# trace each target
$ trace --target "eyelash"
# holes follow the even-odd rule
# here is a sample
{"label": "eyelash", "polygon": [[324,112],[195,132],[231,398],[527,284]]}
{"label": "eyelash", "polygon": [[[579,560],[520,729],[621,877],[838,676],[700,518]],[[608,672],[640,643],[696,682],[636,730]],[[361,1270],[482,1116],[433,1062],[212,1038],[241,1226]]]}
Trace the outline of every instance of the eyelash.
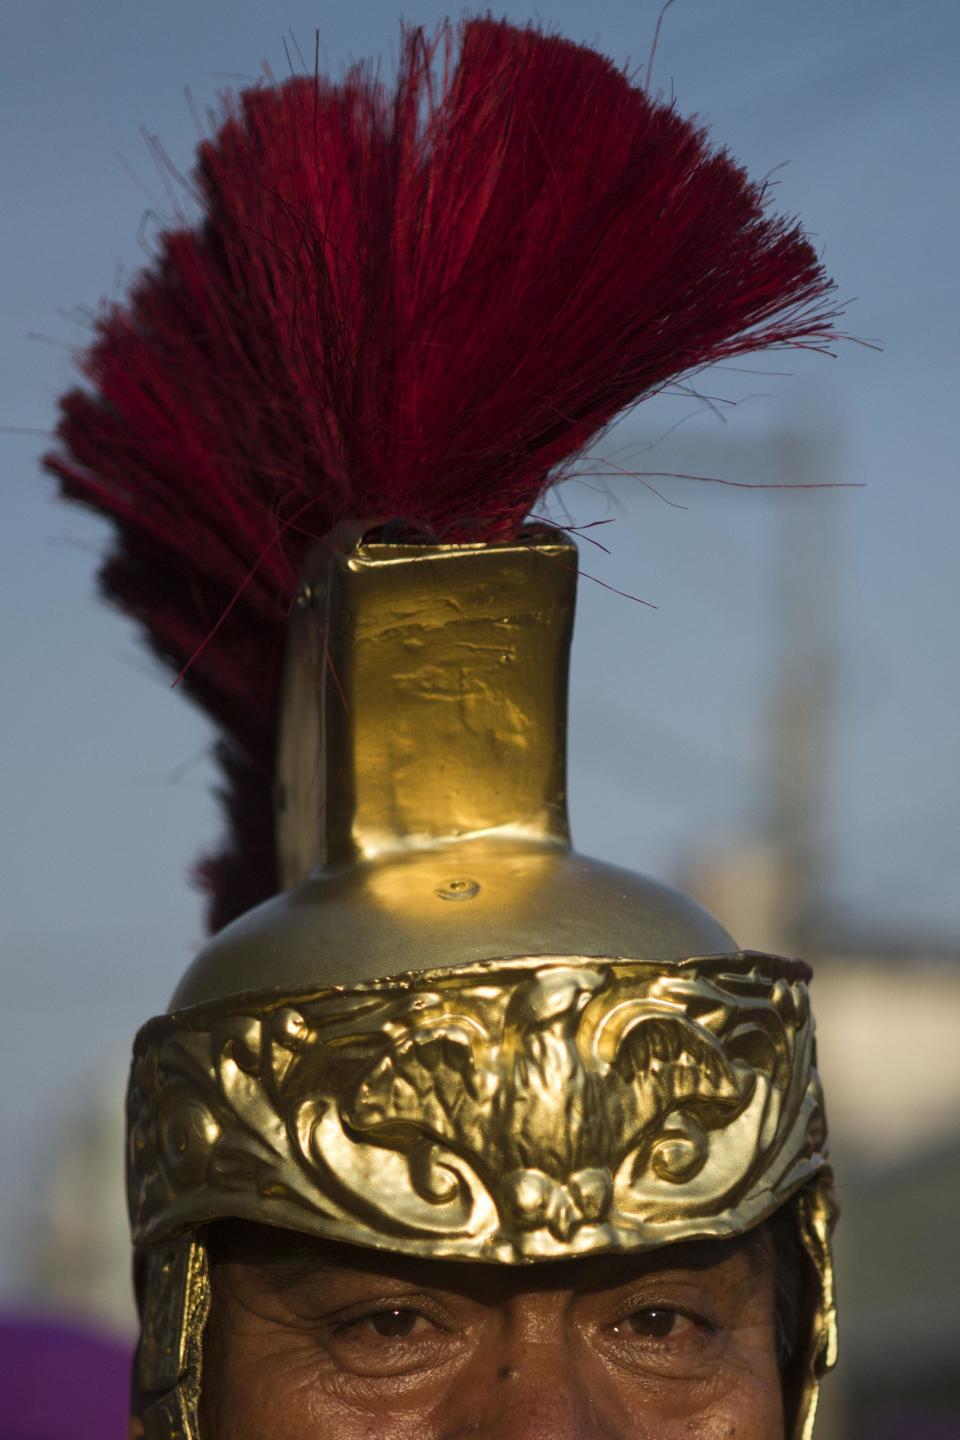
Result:
{"label": "eyelash", "polygon": [[[611,1328],[616,1334],[622,1334],[624,1327],[628,1326],[633,1319],[640,1316],[667,1315],[689,1321],[698,1331],[707,1336],[715,1335],[719,1327],[702,1314],[670,1304],[648,1303],[628,1309],[616,1320]],[[668,1335],[663,1337],[653,1336],[640,1337],[651,1343],[668,1343],[672,1337]]]}
{"label": "eyelash", "polygon": [[[334,1336],[343,1337],[355,1334],[366,1324],[373,1329],[378,1318],[393,1316],[411,1316],[411,1330],[421,1319],[437,1329],[443,1328],[436,1318],[410,1302],[403,1304],[384,1305],[366,1311],[362,1314],[333,1322],[331,1328]],[[647,1304],[627,1310],[610,1327],[614,1333],[625,1338],[624,1331],[636,1317],[666,1315],[689,1321],[701,1333],[710,1336],[717,1332],[718,1327],[704,1316],[670,1304]],[[648,1343],[671,1343],[672,1335],[643,1335],[637,1330],[637,1337]],[[389,1336],[380,1334],[381,1340],[408,1339],[408,1335]]]}
{"label": "eyelash", "polygon": [[[394,1315],[411,1315],[415,1322],[422,1319],[437,1329],[444,1328],[434,1315],[428,1314],[422,1304],[407,1302],[381,1305],[367,1310],[364,1313],[331,1322],[331,1331],[335,1336],[342,1337],[355,1333],[364,1325],[374,1323],[378,1318]],[[382,1339],[403,1338],[408,1337],[395,1337],[381,1336]]]}

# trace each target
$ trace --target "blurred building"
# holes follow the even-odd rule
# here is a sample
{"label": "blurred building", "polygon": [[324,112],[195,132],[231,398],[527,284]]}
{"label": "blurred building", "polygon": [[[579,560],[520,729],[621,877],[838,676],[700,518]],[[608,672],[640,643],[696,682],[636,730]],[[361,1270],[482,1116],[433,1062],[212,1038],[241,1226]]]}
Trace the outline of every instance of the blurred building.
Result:
{"label": "blurred building", "polygon": [[[841,1191],[844,1221],[838,1252],[842,1303],[846,1304],[846,1334],[838,1395],[830,1399],[838,1422],[832,1434],[845,1440],[956,1440],[960,1433],[960,1289],[960,1242],[957,1237],[957,1216],[960,1199],[960,1142],[955,1121],[941,1142],[906,1151],[896,1160],[859,1169],[844,1161],[840,1175],[850,1174]],[[956,1003],[956,993],[941,998]]]}
{"label": "blurred building", "polygon": [[825,1388],[820,1440],[960,1440],[960,1229],[960,949],[896,949],[886,945],[832,952],[785,944],[795,887],[792,879],[782,892],[778,881],[786,866],[774,847],[751,842],[705,864],[689,886],[733,931],[755,947],[801,952],[814,961],[819,1063],[826,1090],[842,1220],[837,1237],[838,1292],[841,1323],[841,1364]]}
{"label": "blurred building", "polygon": [[44,1315],[54,1315],[90,1331],[125,1340],[137,1333],[132,1289],[130,1247],[125,1203],[123,1098],[126,1066],[116,1065],[100,1075],[98,1084],[82,1091],[64,1108],[46,1174],[39,1176],[36,1192],[40,1196],[21,1261],[21,1292],[30,1298],[30,1308]]}
{"label": "blurred building", "polygon": [[[804,956],[814,962],[819,1064],[825,1084],[842,1220],[836,1239],[842,1362],[825,1389],[817,1440],[960,1440],[960,1105],[960,942],[921,933],[905,938],[880,933],[863,915],[851,926],[832,894],[828,845],[836,699],[843,680],[839,576],[842,558],[834,513],[801,505],[794,494],[783,508],[774,606],[780,636],[767,699],[767,748],[756,783],[766,802],[754,833],[694,861],[682,882],[749,947]],[[781,481],[802,485],[830,481],[838,472],[836,444],[785,434],[777,445]]]}

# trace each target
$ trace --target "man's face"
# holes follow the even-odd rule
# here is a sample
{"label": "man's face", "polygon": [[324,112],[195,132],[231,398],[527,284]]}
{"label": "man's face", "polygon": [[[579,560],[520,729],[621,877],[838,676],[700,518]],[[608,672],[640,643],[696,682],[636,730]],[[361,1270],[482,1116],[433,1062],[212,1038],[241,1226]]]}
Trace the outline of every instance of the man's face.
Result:
{"label": "man's face", "polygon": [[215,1248],[213,1308],[204,1359],[202,1440],[468,1440],[745,1440],[783,1440],[784,1422],[775,1340],[773,1261],[767,1238],[673,1246],[649,1256],[608,1256],[521,1267],[399,1259],[239,1225]]}

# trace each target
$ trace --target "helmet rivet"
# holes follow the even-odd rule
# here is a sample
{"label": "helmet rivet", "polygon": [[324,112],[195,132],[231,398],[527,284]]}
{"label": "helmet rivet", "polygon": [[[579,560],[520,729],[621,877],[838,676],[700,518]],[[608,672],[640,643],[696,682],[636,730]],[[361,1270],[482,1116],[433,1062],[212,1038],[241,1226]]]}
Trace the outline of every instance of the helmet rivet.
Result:
{"label": "helmet rivet", "polygon": [[480,888],[478,882],[467,878],[458,877],[443,882],[435,887],[435,895],[444,900],[469,900],[476,896]]}

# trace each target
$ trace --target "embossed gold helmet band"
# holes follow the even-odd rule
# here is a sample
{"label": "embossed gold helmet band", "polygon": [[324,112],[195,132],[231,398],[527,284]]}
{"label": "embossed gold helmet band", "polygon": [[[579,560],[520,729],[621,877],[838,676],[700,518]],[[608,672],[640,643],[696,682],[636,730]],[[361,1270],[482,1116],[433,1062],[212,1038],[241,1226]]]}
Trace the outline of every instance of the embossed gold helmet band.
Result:
{"label": "embossed gold helmet band", "polygon": [[674,1240],[742,1233],[757,1224],[824,1167],[825,1128],[803,965],[747,954],[664,965],[573,957],[538,957],[440,970],[297,997],[259,997],[195,1009],[150,1023],[138,1040],[129,1097],[131,1210],[138,1244],[166,1239],[224,1215],[260,1220],[328,1238],[417,1255],[514,1263],[615,1249],[645,1250]]}

